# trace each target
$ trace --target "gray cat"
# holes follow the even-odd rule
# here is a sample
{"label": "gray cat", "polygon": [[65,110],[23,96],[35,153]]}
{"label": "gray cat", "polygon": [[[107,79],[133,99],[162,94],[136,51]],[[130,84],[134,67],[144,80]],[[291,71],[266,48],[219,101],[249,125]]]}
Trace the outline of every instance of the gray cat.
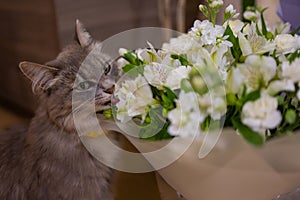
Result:
{"label": "gray cat", "polygon": [[[43,65],[27,62],[20,63],[20,69],[33,83],[32,87],[34,91],[39,98],[39,105],[33,118],[28,128],[22,130],[0,133],[0,199],[33,200],[37,199],[48,200],[56,200],[60,199],[73,200],[92,200],[96,199],[105,200],[110,200],[114,198],[111,190],[111,186],[113,171],[90,155],[82,144],[78,135],[73,121],[72,106],[72,93],[75,89],[79,94],[86,95],[90,92],[90,88],[96,85],[97,89],[95,98],[89,103],[95,103],[90,105],[96,105],[96,111],[100,111],[108,108],[109,106],[114,83],[118,75],[118,69],[106,64],[104,57],[98,56],[97,59],[89,61],[89,65],[95,63],[98,67],[102,67],[104,73],[99,82],[91,80],[82,80],[74,85],[80,65],[98,42],[94,41],[79,21],[76,21],[76,40],[62,51],[55,60],[49,62]],[[82,124],[87,123],[83,117]],[[84,75],[80,74],[78,75],[84,78]],[[109,153],[108,149],[105,153]],[[80,105],[77,110],[80,110]]]}

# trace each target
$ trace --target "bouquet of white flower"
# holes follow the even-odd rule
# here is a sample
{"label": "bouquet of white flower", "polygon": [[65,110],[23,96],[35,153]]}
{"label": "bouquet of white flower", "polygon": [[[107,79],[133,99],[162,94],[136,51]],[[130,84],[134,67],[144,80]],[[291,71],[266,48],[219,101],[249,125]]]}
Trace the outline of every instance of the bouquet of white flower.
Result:
{"label": "bouquet of white flower", "polygon": [[140,137],[153,140],[157,140],[179,136],[194,135],[204,131],[225,126],[232,126],[248,141],[256,145],[262,145],[266,139],[283,134],[288,134],[300,126],[299,108],[300,90],[300,39],[296,33],[290,32],[290,24],[279,23],[272,29],[267,27],[263,14],[266,9],[256,8],[249,8],[244,14],[245,22],[235,19],[238,15],[231,4],[227,7],[224,14],[224,22],[221,26],[216,24],[216,16],[223,4],[223,0],[207,0],[208,6],[200,5],[199,9],[209,20],[200,21],[196,20],[189,32],[172,39],[158,50],[149,43],[149,49],[140,49],[132,51],[124,49],[120,49],[122,67],[128,78],[118,84],[115,91],[115,96],[119,101],[113,110],[116,119],[123,123],[133,120],[138,120],[141,125]]}

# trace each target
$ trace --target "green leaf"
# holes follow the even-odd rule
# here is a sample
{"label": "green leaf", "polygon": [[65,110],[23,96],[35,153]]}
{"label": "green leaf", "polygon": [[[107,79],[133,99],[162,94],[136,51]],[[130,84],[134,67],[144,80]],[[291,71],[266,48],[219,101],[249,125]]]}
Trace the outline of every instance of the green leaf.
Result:
{"label": "green leaf", "polygon": [[298,50],[294,52],[289,55],[288,58],[289,62],[291,63],[296,59],[299,57],[300,57],[300,51]]}
{"label": "green leaf", "polygon": [[187,59],[186,55],[182,54],[178,55],[177,54],[173,54],[172,53],[171,58],[176,59],[178,59],[181,63],[183,66],[187,66],[190,65]]}
{"label": "green leaf", "polygon": [[260,31],[257,23],[256,25],[256,29],[257,33],[259,36],[263,36],[263,35]]}
{"label": "green leaf", "polygon": [[226,95],[226,100],[228,105],[235,105],[237,101],[237,98],[235,94],[233,93],[229,93],[227,94]]}
{"label": "green leaf", "polygon": [[127,52],[121,56],[130,63],[132,64],[136,64],[136,55],[133,53],[135,52],[129,51]]}
{"label": "green leaf", "polygon": [[300,29],[300,26],[299,26],[293,31],[289,33],[294,36],[299,32]]}
{"label": "green leaf", "polygon": [[130,64],[128,64],[124,66],[123,69],[124,72],[132,76],[138,76],[139,74],[143,74],[144,72],[144,67],[143,65],[139,66],[137,66]]}
{"label": "green leaf", "polygon": [[126,73],[135,68],[136,66],[132,64],[127,64],[122,68],[123,72],[125,72]]}
{"label": "green leaf", "polygon": [[206,117],[204,121],[201,123],[200,127],[202,131],[208,131],[209,129],[211,118],[209,115],[208,117]]}
{"label": "green leaf", "polygon": [[238,62],[240,57],[242,54],[238,40],[238,38],[234,36],[233,32],[229,25],[228,24],[224,33],[224,36],[227,35],[229,36],[227,40],[229,41],[234,45],[231,48],[231,52],[233,55],[236,61],[237,62]]}
{"label": "green leaf", "polygon": [[155,87],[151,86],[151,90],[154,96],[155,97],[159,97],[157,98],[161,99],[161,94],[162,94],[160,90]]}
{"label": "green leaf", "polygon": [[296,111],[292,109],[288,109],[286,112],[284,117],[286,122],[290,124],[291,124],[295,123],[297,116]]}
{"label": "green leaf", "polygon": [[164,94],[161,95],[162,99],[162,104],[165,109],[170,110],[174,108],[174,104],[173,101],[172,101]]}
{"label": "green leaf", "polygon": [[256,90],[254,91],[253,91],[248,94],[241,99],[243,104],[248,101],[254,101],[258,99],[259,97],[260,99],[260,90]]}
{"label": "green leaf", "polygon": [[169,100],[173,102],[176,98],[176,96],[174,92],[169,88],[165,86],[164,85],[164,89],[166,90],[167,98],[168,96]]}
{"label": "green leaf", "polygon": [[277,96],[276,96],[278,103],[278,105],[284,105],[285,101],[284,103],[284,97],[280,95],[279,95]]}
{"label": "green leaf", "polygon": [[157,133],[164,125],[165,121],[166,120],[162,118],[162,109],[161,107],[157,107],[155,108],[151,108],[149,112],[150,123],[146,124],[146,126],[141,128],[140,132],[139,133],[140,138],[145,138],[152,137],[153,133]]}
{"label": "green leaf", "polygon": [[260,146],[264,144],[264,140],[262,136],[258,133],[254,131],[250,128],[242,123],[239,119],[240,118],[233,118],[232,121],[233,127],[237,129],[242,136],[250,143],[257,146]]}
{"label": "green leaf", "polygon": [[126,60],[131,64],[138,66],[144,64],[144,62],[138,58],[136,54],[132,51],[129,51],[125,53],[122,57]]}
{"label": "green leaf", "polygon": [[[166,121],[162,116],[162,107],[155,107],[157,108],[152,108],[149,113],[149,115],[151,120],[151,124],[149,127],[149,125],[142,128],[139,134],[140,138],[143,139],[147,140],[154,141],[160,140],[174,138],[167,131],[170,124],[170,121]],[[154,136],[153,133],[156,133]]]}
{"label": "green leaf", "polygon": [[267,29],[265,21],[264,16],[263,14],[266,9],[266,8],[262,10],[261,13],[261,18],[262,30],[262,34],[267,37],[268,32]]}

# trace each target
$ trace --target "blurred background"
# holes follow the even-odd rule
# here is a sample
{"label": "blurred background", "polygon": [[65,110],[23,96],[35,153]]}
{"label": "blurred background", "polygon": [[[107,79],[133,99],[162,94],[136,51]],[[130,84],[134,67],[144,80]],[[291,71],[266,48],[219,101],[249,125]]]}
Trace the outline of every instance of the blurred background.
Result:
{"label": "blurred background", "polygon": [[[20,123],[26,123],[33,114],[37,104],[36,98],[32,93],[29,81],[23,76],[19,70],[18,65],[21,61],[29,61],[39,63],[44,63],[55,58],[62,48],[72,40],[74,35],[75,20],[79,18],[95,39],[104,40],[109,37],[126,30],[139,27],[164,27],[169,28],[183,32],[189,29],[192,25],[195,19],[203,19],[198,10],[198,4],[205,2],[201,0],[118,0],[20,0],[0,0],[0,22],[1,26],[0,39],[0,130],[13,126]],[[128,185],[125,187],[119,186],[118,190],[120,194],[117,199],[140,199],[136,193],[138,187],[139,193],[143,194],[145,200],[148,199],[154,200],[159,199],[157,187],[151,184],[155,182],[155,174],[149,173],[141,175],[124,174],[119,178],[121,185]],[[263,7],[270,7],[266,12],[266,19],[272,24],[280,20],[276,14],[276,9],[280,0],[257,0],[257,3]],[[225,0],[225,5],[232,4],[236,7],[238,11],[241,11],[241,4],[240,0]],[[125,195],[135,194],[130,197],[126,198]]]}

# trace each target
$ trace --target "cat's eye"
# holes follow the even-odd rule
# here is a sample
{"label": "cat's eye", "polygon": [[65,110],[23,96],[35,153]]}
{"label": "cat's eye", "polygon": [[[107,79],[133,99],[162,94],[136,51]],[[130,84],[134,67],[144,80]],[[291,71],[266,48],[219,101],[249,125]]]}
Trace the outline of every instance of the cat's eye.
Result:
{"label": "cat's eye", "polygon": [[94,86],[95,84],[93,82],[89,81],[83,81],[85,82],[80,82],[76,88],[77,89],[82,91],[83,90],[87,90]]}
{"label": "cat's eye", "polygon": [[106,75],[110,72],[111,68],[111,66],[108,62],[104,67],[104,74]]}

